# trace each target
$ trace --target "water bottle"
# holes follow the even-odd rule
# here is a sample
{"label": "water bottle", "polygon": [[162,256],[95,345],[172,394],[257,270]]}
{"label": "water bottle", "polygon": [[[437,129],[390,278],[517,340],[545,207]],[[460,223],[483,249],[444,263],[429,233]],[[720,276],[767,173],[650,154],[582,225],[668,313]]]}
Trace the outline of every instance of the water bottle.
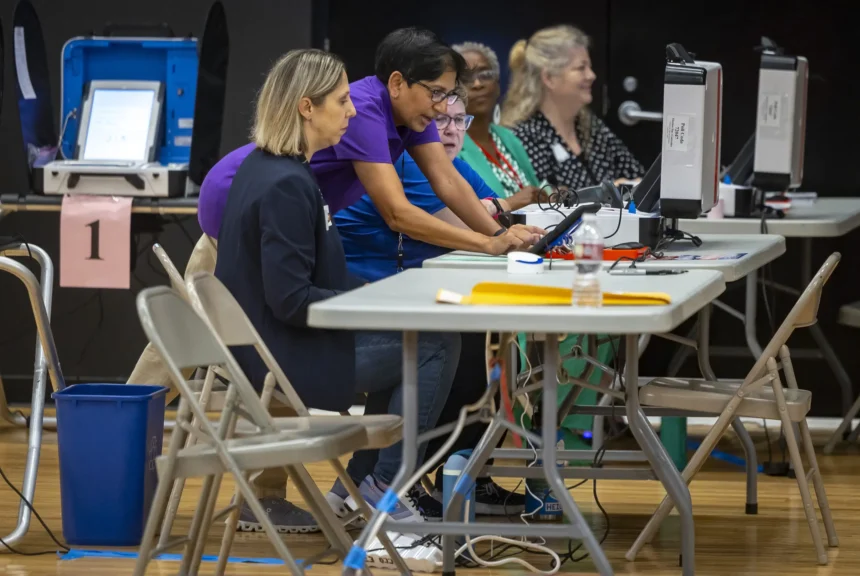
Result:
{"label": "water bottle", "polygon": [[575,278],[574,277],[572,304],[576,306],[598,307],[602,305],[602,294],[599,277],[603,262],[604,239],[598,227],[596,213],[586,213],[583,217],[581,223],[573,235],[572,239],[574,246]]}
{"label": "water bottle", "polygon": [[[447,510],[448,505],[456,490],[460,489],[465,490],[463,508],[456,520],[462,522],[466,503],[469,502],[468,522],[475,523],[475,497],[476,489],[474,480],[465,477],[460,480],[460,476],[472,454],[472,450],[462,450],[451,455],[446,462],[443,468],[443,510]],[[463,484],[458,486],[458,480]]]}

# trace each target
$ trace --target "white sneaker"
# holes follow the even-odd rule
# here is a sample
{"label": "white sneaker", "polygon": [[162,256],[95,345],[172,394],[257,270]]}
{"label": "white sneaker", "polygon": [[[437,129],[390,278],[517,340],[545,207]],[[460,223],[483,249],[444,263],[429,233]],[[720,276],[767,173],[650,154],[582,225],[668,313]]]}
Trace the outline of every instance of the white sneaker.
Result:
{"label": "white sneaker", "polygon": [[[403,497],[398,498],[397,502],[393,509],[387,514],[391,519],[404,522],[424,522],[425,518],[419,509],[415,496],[414,491],[410,491]],[[376,508],[389,488],[380,484],[369,474],[360,485],[359,490],[362,496],[371,507]],[[345,498],[345,506],[355,510],[356,506],[352,497]]]}

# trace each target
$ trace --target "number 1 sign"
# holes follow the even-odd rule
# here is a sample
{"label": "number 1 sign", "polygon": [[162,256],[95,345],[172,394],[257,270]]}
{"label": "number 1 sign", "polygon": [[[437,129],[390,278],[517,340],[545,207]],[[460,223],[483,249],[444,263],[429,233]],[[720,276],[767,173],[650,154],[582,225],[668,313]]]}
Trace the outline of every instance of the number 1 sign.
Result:
{"label": "number 1 sign", "polygon": [[65,287],[129,289],[130,285],[130,260],[131,198],[75,195],[63,197],[60,222],[60,286]]}

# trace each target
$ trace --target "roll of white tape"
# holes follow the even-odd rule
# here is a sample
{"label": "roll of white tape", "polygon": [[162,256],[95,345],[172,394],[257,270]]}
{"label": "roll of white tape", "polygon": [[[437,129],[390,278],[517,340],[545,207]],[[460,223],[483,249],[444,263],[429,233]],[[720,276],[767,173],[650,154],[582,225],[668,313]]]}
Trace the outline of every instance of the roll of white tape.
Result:
{"label": "roll of white tape", "polygon": [[525,252],[512,252],[508,254],[507,272],[511,274],[539,274],[544,272],[544,258],[538,255]]}

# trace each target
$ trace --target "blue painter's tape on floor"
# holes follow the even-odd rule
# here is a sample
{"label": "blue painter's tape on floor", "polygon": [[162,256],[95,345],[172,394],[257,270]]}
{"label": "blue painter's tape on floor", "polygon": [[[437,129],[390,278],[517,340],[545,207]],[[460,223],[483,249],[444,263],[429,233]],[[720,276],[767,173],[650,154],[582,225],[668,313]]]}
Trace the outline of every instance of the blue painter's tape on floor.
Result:
{"label": "blue painter's tape on floor", "polygon": [[[76,549],[66,553],[58,553],[60,560],[74,560],[84,558],[136,559],[139,557],[137,552],[106,551],[90,550],[78,550]],[[274,565],[283,565],[284,561],[278,558],[230,557],[228,563],[251,564]],[[181,561],[183,557],[181,554],[162,554],[153,559],[157,561]],[[205,555],[201,558],[203,562],[217,562],[217,556],[211,555]],[[303,564],[303,560],[297,558],[296,563],[300,565]],[[305,568],[310,569],[311,565]]]}
{"label": "blue painter's tape on floor", "polygon": [[[716,450],[711,451],[711,457],[741,467],[746,467],[746,461],[742,458]],[[700,447],[700,443],[690,440],[687,441],[688,448],[694,451]],[[763,465],[758,465],[758,472],[763,473]]]}

